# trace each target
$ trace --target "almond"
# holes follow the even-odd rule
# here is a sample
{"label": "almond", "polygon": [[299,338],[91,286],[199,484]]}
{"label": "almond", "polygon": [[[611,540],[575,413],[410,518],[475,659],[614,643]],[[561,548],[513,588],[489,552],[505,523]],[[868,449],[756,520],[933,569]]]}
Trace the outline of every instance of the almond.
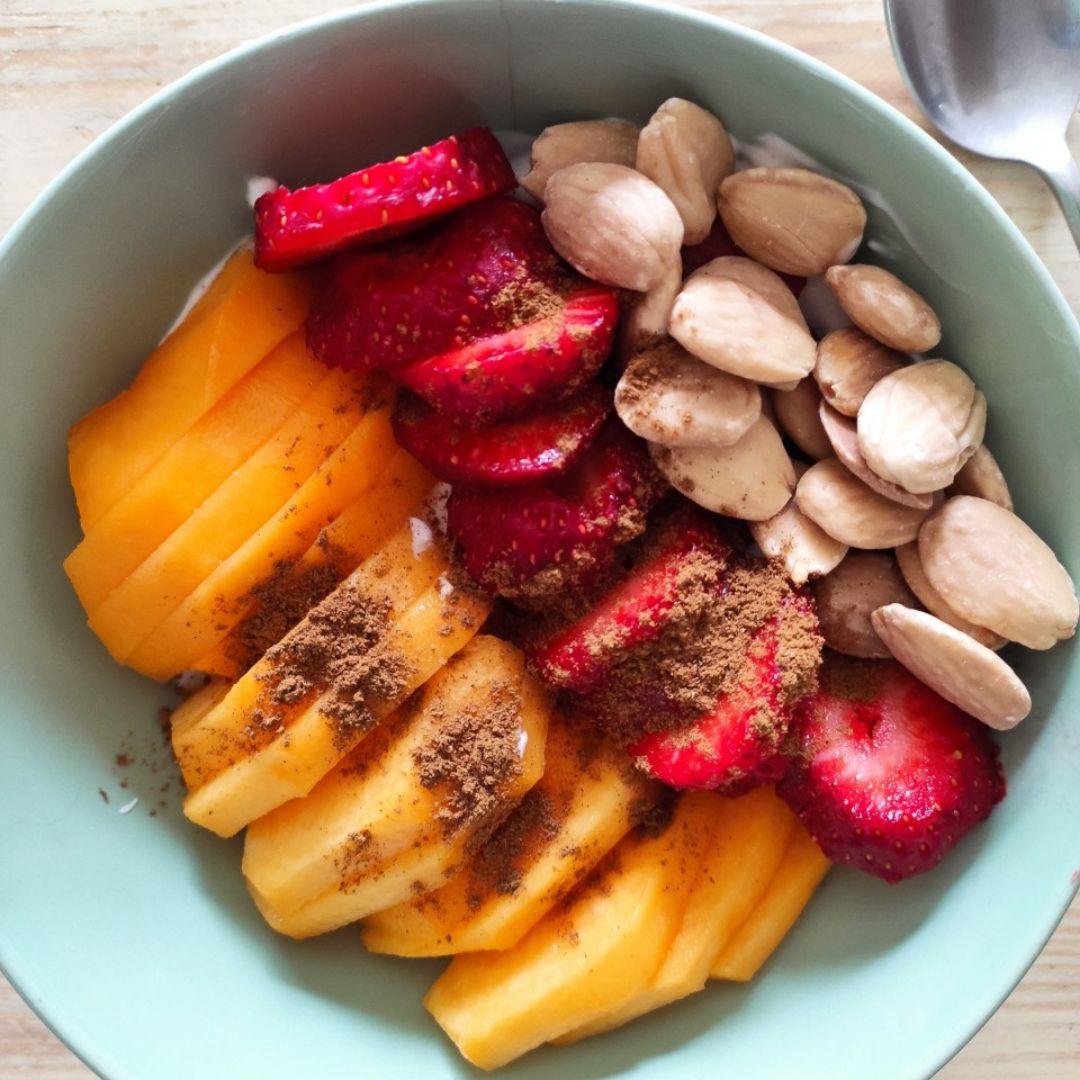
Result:
{"label": "almond", "polygon": [[1049,649],[1056,641],[1074,636],[1079,610],[1072,579],[1051,550],[1018,516],[988,500],[967,496],[951,497],[925,521],[918,535],[918,551],[926,577],[950,608],[971,622],[1034,649]]}
{"label": "almond", "polygon": [[556,251],[582,274],[604,284],[645,292],[659,285],[679,262],[683,231],[682,220],[668,197],[655,183],[629,167],[607,163],[580,163],[562,169],[552,175],[545,190],[546,206],[541,217],[546,233]]}
{"label": "almond", "polygon": [[779,168],[754,168],[734,173],[722,182],[718,202],[720,216],[733,241],[752,258],[778,272],[807,276],[821,274],[835,264],[848,262],[860,245],[866,222],[866,212],[856,193],[845,185],[805,169]]}
{"label": "almond", "polygon": [[611,163],[631,167],[635,164],[640,127],[622,119],[600,119],[559,124],[545,128],[532,144],[530,162],[530,171],[521,181],[521,186],[538,200],[544,202],[547,180],[556,172],[570,165],[591,162]]}
{"label": "almond", "polygon": [[636,352],[650,343],[667,337],[669,319],[674,301],[682,286],[681,265],[675,265],[668,269],[660,282],[649,290],[637,296],[620,322],[618,334],[619,355],[625,362]]}
{"label": "almond", "polygon": [[755,291],[776,308],[780,312],[810,332],[796,296],[779,275],[751,259],[741,256],[720,256],[701,266],[691,274],[689,279],[700,277],[722,278],[737,281]]}
{"label": "almond", "polygon": [[1030,713],[1032,703],[1028,690],[1010,666],[993,652],[959,630],[931,614],[914,610],[899,603],[891,603],[875,611],[871,618],[873,628],[895,658],[917,678],[954,705],[996,730],[1009,730]]}
{"label": "almond", "polygon": [[795,473],[779,434],[763,415],[752,425],[738,442],[725,448],[667,447],[652,443],[649,448],[657,467],[673,486],[688,498],[708,510],[749,521],[764,521],[776,515],[787,503],[795,486]]}
{"label": "almond", "polygon": [[724,447],[737,443],[761,414],[761,394],[755,384],[718,370],[692,357],[675,342],[670,340],[656,344],[633,358],[616,386],[614,398],[616,411],[629,429],[648,441],[670,446]]}
{"label": "almond", "polygon": [[855,417],[869,390],[883,377],[907,365],[908,361],[903,355],[884,346],[858,329],[850,327],[831,331],[818,343],[816,363],[813,374],[823,396],[830,406],[844,416]]}
{"label": "almond", "polygon": [[879,638],[871,623],[872,612],[890,603],[914,604],[915,600],[906,585],[892,555],[876,552],[851,551],[832,572],[812,583],[811,589],[815,599],[821,631],[827,645],[837,651],[850,656],[881,659],[890,656],[888,648]]}
{"label": "almond", "polygon": [[817,460],[833,456],[833,450],[819,416],[819,406],[823,401],[813,378],[807,377],[796,384],[795,389],[784,391],[772,390],[772,398],[780,428],[797,447],[811,458]]}
{"label": "almond", "polygon": [[896,547],[915,538],[927,511],[899,505],[874,491],[851,473],[835,458],[828,458],[813,465],[799,481],[795,496],[800,510],[831,536],[851,547],[872,550]]}
{"label": "almond", "polygon": [[889,347],[905,353],[919,353],[934,348],[941,340],[941,324],[936,314],[924,298],[887,270],[866,264],[852,264],[845,266],[833,266],[826,273],[826,280],[844,311],[856,326],[871,337]]}
{"label": "almond", "polygon": [[691,354],[720,369],[741,377],[768,384],[800,379],[810,371],[816,359],[816,345],[804,327],[781,313],[758,292],[735,280],[706,275],[689,279],[675,299],[668,330]]}
{"label": "almond", "polygon": [[1013,511],[1013,501],[1005,478],[992,454],[983,443],[956,474],[949,494],[968,495],[988,500],[1010,511]]}
{"label": "almond", "polygon": [[860,407],[857,420],[859,446],[869,467],[879,476],[917,495],[944,489],[982,442],[986,420],[986,400],[968,376],[957,366],[941,359],[912,364],[883,377],[871,388]]}
{"label": "almond", "polygon": [[700,243],[709,233],[716,216],[716,198],[720,182],[734,167],[734,149],[727,132],[720,120],[701,107],[687,100],[673,97],[664,102],[641,131],[637,146],[636,167],[664,190],[677,208],[684,224],[686,246]]}

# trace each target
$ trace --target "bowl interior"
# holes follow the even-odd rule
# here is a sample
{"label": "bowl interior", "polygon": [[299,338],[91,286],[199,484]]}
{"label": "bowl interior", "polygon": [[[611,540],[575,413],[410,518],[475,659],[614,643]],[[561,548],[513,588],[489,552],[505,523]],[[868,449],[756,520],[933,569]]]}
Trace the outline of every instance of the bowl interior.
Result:
{"label": "bowl interior", "polygon": [[[113,664],[90,633],[59,565],[79,536],[65,468],[65,431],[77,417],[124,385],[179,310],[190,287],[247,229],[246,179],[259,174],[294,183],[326,178],[473,124],[532,132],[556,120],[611,115],[645,119],[662,99],[677,93],[713,108],[739,137],[774,131],[861,187],[870,199],[875,255],[931,298],[947,330],[941,353],[968,368],[991,402],[990,444],[1006,470],[1020,511],[1080,577],[1080,452],[1071,419],[1080,401],[1077,327],[1044,270],[987,195],[942,151],[879,101],[810,60],[747,31],[682,12],[619,1],[464,0],[375,6],[286,31],[208,66],[157,97],[93,147],[48,192],[0,248],[0,361],[3,365],[0,541],[7,615],[0,625],[1,702],[8,742],[0,764],[0,954],[9,976],[81,1056],[107,1077],[389,1075],[391,1068],[429,1077],[473,1075],[423,1012],[419,999],[440,965],[365,956],[354,930],[299,945],[276,938],[253,911],[240,880],[238,843],[223,843],[185,824],[155,717],[169,694]],[[907,1078],[931,1074],[975,1029],[1022,974],[1070,900],[1080,866],[1080,737],[1074,718],[1080,692],[1072,645],[1012,657],[1034,693],[1035,715],[1003,742],[1011,796],[937,873],[893,888],[850,872],[835,872],[761,980],[746,988],[719,986],[618,1033],[563,1051],[542,1050],[506,1072],[517,1077],[693,1076],[719,1061],[730,1076]],[[131,758],[119,788],[118,752]]]}

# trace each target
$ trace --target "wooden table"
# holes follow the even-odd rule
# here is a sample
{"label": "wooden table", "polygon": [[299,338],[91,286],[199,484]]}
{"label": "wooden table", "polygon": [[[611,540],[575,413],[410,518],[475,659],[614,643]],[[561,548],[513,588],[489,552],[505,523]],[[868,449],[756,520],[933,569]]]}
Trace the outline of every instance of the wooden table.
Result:
{"label": "wooden table", "polygon": [[[112,0],[109,4],[71,0],[0,0],[0,161],[4,165],[0,194],[0,235],[7,229],[28,203],[62,166],[132,107],[203,60],[293,21],[349,6],[320,0]],[[1076,902],[1033,969],[1001,1009],[965,1050],[938,1075],[939,1080],[1073,1080],[1080,1075],[1080,901]],[[898,73],[889,48],[879,0],[748,0],[707,3],[691,1],[685,5],[722,15],[790,43],[846,73],[916,120],[920,119]],[[1080,313],[1080,260],[1052,198],[1034,174],[1018,166],[977,161],[961,153],[961,158],[997,197],[1049,267],[1076,312]],[[0,978],[0,1078],[33,1077],[42,1080],[73,1080],[91,1075],[38,1021],[9,986]],[[1080,128],[1073,149],[1080,149]]]}

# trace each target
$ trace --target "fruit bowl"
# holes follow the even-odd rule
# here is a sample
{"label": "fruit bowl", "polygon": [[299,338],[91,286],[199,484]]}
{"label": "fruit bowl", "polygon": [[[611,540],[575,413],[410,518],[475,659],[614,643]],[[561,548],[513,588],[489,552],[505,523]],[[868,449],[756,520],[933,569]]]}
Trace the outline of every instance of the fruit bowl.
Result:
{"label": "fruit bowl", "polygon": [[[996,205],[953,159],[887,106],[818,63],[744,29],[668,8],[602,0],[425,2],[370,7],[303,25],[232,53],[167,89],[101,139],[52,185],[0,247],[0,351],[5,363],[2,547],[8,612],[1,631],[8,742],[0,769],[0,963],[28,1000],[96,1071],[110,1077],[341,1075],[356,1068],[436,1077],[472,1075],[419,1005],[439,965],[366,956],[353,929],[301,944],[274,937],[248,901],[236,851],[185,823],[155,716],[169,692],[113,665],[88,630],[60,565],[79,535],[65,470],[65,433],[76,417],[123,386],[178,313],[191,287],[249,227],[248,181],[270,175],[290,185],[333,176],[473,124],[533,133],[552,121],[612,114],[641,120],[673,93],[710,105],[742,139],[773,131],[864,191],[874,256],[931,299],[948,331],[940,352],[967,367],[992,404],[992,446],[1010,479],[1019,512],[1050,543],[1074,577],[1080,572],[1080,509],[1073,498],[1080,454],[1071,421],[1080,400],[1080,332],[1048,275]],[[1080,694],[1072,644],[1011,658],[1033,692],[1034,715],[1002,743],[1011,796],[938,872],[895,887],[837,870],[761,979],[746,987],[719,986],[619,1032],[564,1050],[542,1050],[507,1070],[507,1076],[693,1076],[719,1060],[731,1075],[907,1078],[930,1075],[970,1036],[1024,973],[1075,892],[1080,864],[1080,751],[1070,714]]]}

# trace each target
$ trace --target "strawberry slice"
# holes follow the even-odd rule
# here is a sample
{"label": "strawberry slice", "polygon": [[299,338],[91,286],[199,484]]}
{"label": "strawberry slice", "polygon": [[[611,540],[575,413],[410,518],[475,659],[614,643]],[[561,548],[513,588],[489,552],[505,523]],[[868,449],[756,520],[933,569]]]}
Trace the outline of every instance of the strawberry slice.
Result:
{"label": "strawberry slice", "polygon": [[449,422],[420,399],[406,391],[400,394],[393,418],[394,435],[398,441],[437,477],[452,483],[504,486],[550,479],[567,471],[591,444],[611,410],[611,394],[595,384],[573,400],[523,418],[478,431]]}
{"label": "strawberry slice", "polygon": [[507,491],[455,486],[447,505],[447,530],[458,543],[466,570],[487,590],[531,607],[550,605],[569,589],[581,589],[593,584],[614,559],[617,548],[643,532],[646,515],[665,489],[642,444],[614,419],[610,419],[573,469],[547,484]]}
{"label": "strawberry slice", "polygon": [[1006,792],[997,748],[983,725],[951,705],[893,661],[856,661],[831,655],[823,671],[821,690],[798,709],[795,727],[801,752],[777,790],[801,818],[828,857],[894,883],[934,867],[972,826],[987,817]]}
{"label": "strawberry slice", "polygon": [[511,165],[495,137],[487,128],[474,128],[392,161],[376,164],[328,183],[291,190],[283,186],[261,196],[255,205],[255,262],[263,270],[284,271],[329,255],[357,242],[373,243],[410,230],[475,202],[513,190],[517,183]]}
{"label": "strawberry slice", "polygon": [[476,425],[504,419],[573,394],[596,374],[611,350],[619,309],[615,291],[588,283],[575,289],[558,312],[527,324],[410,365],[394,368],[393,377],[426,399],[438,411],[461,422]]}
{"label": "strawberry slice", "polygon": [[529,297],[538,308],[545,302],[560,307],[563,266],[547,240],[538,210],[506,197],[468,207],[442,226],[419,237],[404,238],[382,248],[349,253],[334,261],[308,315],[307,342],[316,356],[328,365],[348,368],[395,367],[460,348],[473,340],[506,331],[531,317],[514,298]]}
{"label": "strawberry slice", "polygon": [[706,575],[718,586],[730,549],[717,530],[704,516],[692,511],[682,511],[663,529],[621,581],[598,600],[585,614],[555,633],[528,643],[526,651],[534,671],[551,686],[586,693],[596,688],[623,655],[660,637],[690,577],[698,582]]}

